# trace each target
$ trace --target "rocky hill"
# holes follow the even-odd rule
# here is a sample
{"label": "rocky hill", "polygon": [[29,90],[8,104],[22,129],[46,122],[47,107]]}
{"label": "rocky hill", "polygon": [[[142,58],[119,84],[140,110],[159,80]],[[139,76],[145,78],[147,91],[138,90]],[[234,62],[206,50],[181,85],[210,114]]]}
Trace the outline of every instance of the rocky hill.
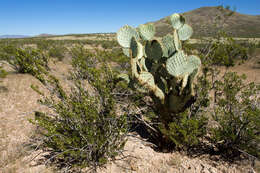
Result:
{"label": "rocky hill", "polygon": [[[193,27],[194,33],[193,37],[198,38],[202,36],[212,36],[218,29],[222,28],[234,37],[255,38],[260,38],[260,15],[255,15],[257,16],[243,14],[224,8],[221,5],[216,7],[203,7],[187,12],[181,14],[185,17],[187,23]],[[172,28],[169,21],[169,16],[161,19],[157,21],[153,22],[155,24],[157,32],[157,36],[162,36],[172,31]],[[216,24],[215,21],[219,21]]]}

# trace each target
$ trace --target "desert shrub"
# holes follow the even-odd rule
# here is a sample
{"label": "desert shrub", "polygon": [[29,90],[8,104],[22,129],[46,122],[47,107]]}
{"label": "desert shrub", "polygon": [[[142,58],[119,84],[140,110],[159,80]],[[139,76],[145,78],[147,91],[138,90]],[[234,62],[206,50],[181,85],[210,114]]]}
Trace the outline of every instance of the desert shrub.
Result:
{"label": "desert shrub", "polygon": [[88,68],[95,66],[97,62],[97,59],[93,58],[95,57],[95,54],[86,49],[82,46],[75,46],[71,51],[72,61],[72,65],[75,70],[76,70],[78,75],[80,75],[79,77],[83,79],[85,79],[89,78],[88,74],[90,69]]}
{"label": "desert shrub", "polygon": [[[125,137],[127,132],[127,123],[125,115],[117,115],[115,107],[116,101],[114,93],[115,85],[113,86],[114,74],[104,61],[95,56],[80,46],[79,48],[73,50],[73,70],[70,74],[70,78],[73,84],[72,85],[70,91],[65,92],[61,86],[58,80],[53,77],[47,83],[52,94],[52,97],[46,97],[40,102],[51,108],[55,115],[36,112],[34,121],[30,120],[42,128],[43,142],[40,148],[49,148],[52,154],[53,161],[68,168],[78,168],[89,167],[95,170],[99,167],[104,165],[108,160],[115,159],[115,156],[119,155],[123,148],[126,141]],[[37,91],[37,87],[33,88]]]}
{"label": "desert shrub", "polygon": [[37,40],[35,41],[38,49],[45,51],[47,51],[50,47],[51,45],[52,47],[52,42],[53,41],[49,40],[39,39],[41,40]]}
{"label": "desert shrub", "polygon": [[223,76],[223,80],[217,80],[215,88],[216,90],[214,111],[212,115],[214,120],[217,124],[217,127],[211,128],[212,135],[212,139],[218,148],[223,151],[230,150],[230,149],[235,150],[239,149],[247,152],[255,156],[260,156],[260,151],[258,145],[260,141],[260,110],[257,106],[259,103],[259,99],[257,96],[260,90],[260,86],[252,82],[248,84],[245,81],[246,77],[237,75],[235,72],[228,72]]}
{"label": "desert shrub", "polygon": [[190,116],[190,114],[188,111],[181,113],[179,115],[175,115],[172,120],[168,123],[168,127],[166,129],[164,126],[160,126],[160,130],[165,137],[172,141],[176,147],[174,147],[183,150],[188,150],[188,149],[197,145],[201,142],[200,138],[201,139],[205,136],[207,131],[206,132],[207,118],[204,116],[197,116],[199,115],[194,116]]}
{"label": "desert shrub", "polygon": [[48,56],[39,50],[38,49],[26,48],[24,49],[20,48],[16,48],[12,46],[7,46],[2,49],[1,54],[1,59],[5,61],[10,65],[19,73],[28,73],[32,75],[38,79],[43,82],[44,80],[44,74],[46,74],[49,69],[48,64]]}
{"label": "desert shrub", "polygon": [[65,47],[61,44],[56,44],[52,46],[48,51],[48,53],[50,57],[58,59],[58,61],[62,61],[64,59],[65,55],[66,51],[67,53],[67,48]]}
{"label": "desert shrub", "polygon": [[[203,59],[202,74],[198,79],[200,86],[206,85],[210,86],[205,91],[212,96],[205,100],[209,104],[211,109],[208,109],[208,114],[210,118],[210,125],[209,129],[210,141],[218,148],[221,153],[230,152],[234,153],[239,153],[238,151],[246,152],[255,156],[259,157],[259,146],[255,145],[259,143],[260,131],[259,107],[255,106],[259,104],[259,99],[258,97],[260,90],[259,84],[251,83],[247,83],[245,75],[240,76],[234,72],[229,72],[229,67],[235,65],[235,57],[246,57],[249,51],[241,44],[237,47],[236,43],[233,42],[232,39],[228,38],[229,41],[225,43],[221,37],[217,37],[216,40],[213,40],[214,44],[207,45],[201,55],[202,59]],[[220,74],[219,66],[226,67],[224,74]],[[202,97],[207,98],[203,93]],[[200,82],[204,80],[204,84]]]}
{"label": "desert shrub", "polygon": [[203,54],[202,59],[204,63],[208,63],[212,65],[225,66],[229,67],[230,66],[234,66],[236,62],[241,61],[247,60],[248,58],[248,48],[247,48],[240,44],[231,37],[224,32],[219,32],[213,39],[209,41],[205,47],[200,50],[202,54]]}
{"label": "desert shrub", "polygon": [[0,78],[5,78],[7,74],[7,73],[2,67],[1,65],[0,68]]}
{"label": "desert shrub", "polygon": [[117,42],[115,40],[109,41],[111,40],[102,40],[101,43],[102,48],[107,49],[113,49],[111,48],[118,47],[119,46]]}
{"label": "desert shrub", "polygon": [[[0,66],[0,83],[3,81],[1,79],[5,78],[8,73],[3,69],[1,65]],[[8,90],[8,88],[4,86],[0,85],[0,92],[7,92]]]}

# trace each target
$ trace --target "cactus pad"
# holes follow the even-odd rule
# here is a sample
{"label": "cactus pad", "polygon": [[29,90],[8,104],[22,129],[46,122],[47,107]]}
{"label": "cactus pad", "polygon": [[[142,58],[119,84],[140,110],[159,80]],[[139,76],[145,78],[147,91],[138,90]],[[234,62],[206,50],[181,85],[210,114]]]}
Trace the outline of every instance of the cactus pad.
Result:
{"label": "cactus pad", "polygon": [[170,58],[167,60],[166,64],[166,68],[169,74],[173,76],[178,77],[191,74],[195,69],[198,69],[201,63],[200,59],[197,57],[193,55],[192,55],[188,57],[182,52],[184,51],[180,51],[175,54]]}
{"label": "cactus pad", "polygon": [[180,28],[179,28],[177,32],[178,32],[179,39],[183,41],[186,40],[188,40],[191,36],[193,34],[193,30],[189,25],[185,24]]}
{"label": "cactus pad", "polygon": [[140,59],[144,56],[143,52],[143,48],[142,44],[137,41],[136,40],[133,36],[131,40],[130,48],[132,51],[132,57],[135,58]]}
{"label": "cactus pad", "polygon": [[176,13],[174,13],[174,14],[170,16],[170,20],[174,29],[178,29],[182,27],[184,25],[185,21],[184,17]]}
{"label": "cactus pad", "polygon": [[197,69],[199,66],[200,68],[201,62],[200,58],[194,55],[189,55],[191,56],[187,56],[189,57],[187,58],[189,63],[188,62],[189,68]]}
{"label": "cactus pad", "polygon": [[145,52],[148,58],[150,58],[154,60],[158,60],[162,57],[163,53],[162,48],[160,44],[157,40],[153,40],[148,42],[147,42],[145,46]]}
{"label": "cactus pad", "polygon": [[139,37],[139,36],[135,29],[132,27],[128,25],[126,25],[122,27],[118,30],[117,35],[117,39],[118,43],[123,47],[128,48],[130,47],[131,40],[133,36],[135,38],[138,39]]}
{"label": "cactus pad", "polygon": [[124,48],[123,46],[122,50],[124,54],[128,57],[130,57],[130,52],[129,54],[130,49],[128,48]]}
{"label": "cactus pad", "polygon": [[167,50],[167,56],[171,56],[176,50],[174,43],[174,37],[173,39],[172,35],[168,34],[162,38],[162,41]]}
{"label": "cactus pad", "polygon": [[153,24],[152,23],[150,24],[141,24],[138,28],[138,30],[141,36],[144,40],[151,40],[153,37],[155,33],[155,28]]}

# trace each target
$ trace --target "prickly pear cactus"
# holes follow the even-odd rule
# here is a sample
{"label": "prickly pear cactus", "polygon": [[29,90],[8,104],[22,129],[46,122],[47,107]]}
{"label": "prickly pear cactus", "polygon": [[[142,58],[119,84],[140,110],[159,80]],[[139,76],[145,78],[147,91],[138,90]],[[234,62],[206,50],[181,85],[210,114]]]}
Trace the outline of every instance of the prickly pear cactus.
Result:
{"label": "prickly pear cactus", "polygon": [[160,108],[165,112],[178,113],[184,111],[191,103],[194,96],[193,87],[193,83],[197,73],[198,73],[201,63],[200,58],[194,55],[187,55],[182,49],[182,41],[188,40],[192,36],[193,30],[185,21],[184,17],[176,13],[169,17],[173,28],[173,34],[169,34],[161,38],[155,38],[155,27],[152,23],[141,25],[137,28],[134,28],[126,25],[119,29],[117,33],[117,38],[118,42],[122,47],[123,52],[130,58],[132,75],[128,77],[125,75],[120,79],[124,79],[132,86],[131,82],[138,82],[138,84],[146,88],[145,92],[153,95]]}

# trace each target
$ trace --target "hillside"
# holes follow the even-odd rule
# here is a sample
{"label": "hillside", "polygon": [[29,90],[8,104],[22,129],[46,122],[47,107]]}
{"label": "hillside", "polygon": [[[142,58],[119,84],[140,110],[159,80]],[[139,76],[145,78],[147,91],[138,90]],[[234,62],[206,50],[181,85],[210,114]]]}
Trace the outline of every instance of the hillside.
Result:
{"label": "hillside", "polygon": [[[260,38],[260,15],[255,16],[242,14],[235,12],[224,21],[224,14],[228,15],[233,11],[220,7],[202,7],[188,12],[182,13],[185,18],[187,23],[193,27],[194,33],[193,37],[196,38],[203,36],[212,36],[219,28],[214,26],[214,22],[217,17],[221,20],[220,24],[224,26],[224,29],[234,37],[255,38]],[[166,17],[154,22],[157,30],[157,36],[162,36],[172,31],[171,25],[169,23],[169,16]]]}

